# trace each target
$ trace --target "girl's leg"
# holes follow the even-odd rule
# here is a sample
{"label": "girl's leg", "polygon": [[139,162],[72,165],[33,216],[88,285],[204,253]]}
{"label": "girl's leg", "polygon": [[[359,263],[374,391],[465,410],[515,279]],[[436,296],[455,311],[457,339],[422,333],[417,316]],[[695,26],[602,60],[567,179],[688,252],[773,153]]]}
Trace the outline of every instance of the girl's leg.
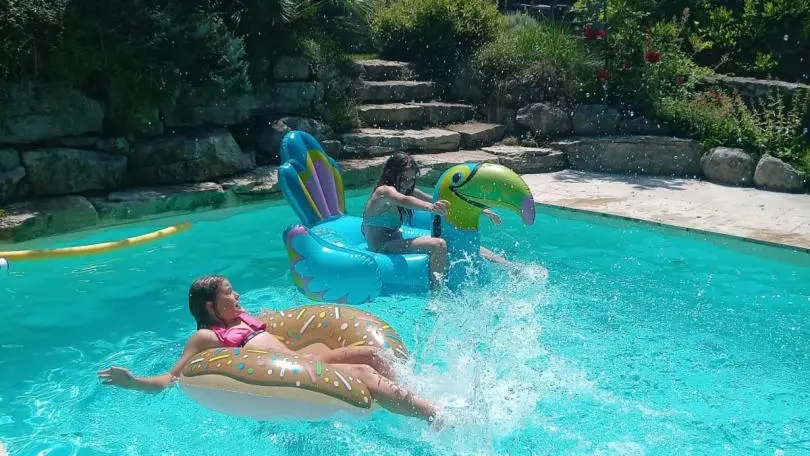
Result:
{"label": "girl's leg", "polygon": [[511,263],[503,257],[494,253],[490,250],[484,247],[480,247],[480,254],[483,258],[495,263],[507,265],[510,265]]}
{"label": "girl's leg", "polygon": [[381,406],[394,413],[407,416],[417,417],[430,422],[436,419],[438,412],[438,408],[425,399],[416,396],[381,375],[370,366],[362,364],[340,364],[332,366],[346,372],[362,381],[369,389],[372,396]]}
{"label": "girl's leg", "polygon": [[348,364],[367,365],[373,368],[376,372],[389,379],[393,379],[394,371],[392,363],[383,355],[378,347],[362,346],[354,346],[334,349],[315,357],[324,362],[332,364]]}
{"label": "girl's leg", "polygon": [[434,289],[441,285],[442,278],[446,275],[448,256],[447,245],[445,239],[433,237],[424,236],[413,239],[399,239],[388,242],[384,245],[381,253],[428,253],[430,256],[429,278],[431,286]]}

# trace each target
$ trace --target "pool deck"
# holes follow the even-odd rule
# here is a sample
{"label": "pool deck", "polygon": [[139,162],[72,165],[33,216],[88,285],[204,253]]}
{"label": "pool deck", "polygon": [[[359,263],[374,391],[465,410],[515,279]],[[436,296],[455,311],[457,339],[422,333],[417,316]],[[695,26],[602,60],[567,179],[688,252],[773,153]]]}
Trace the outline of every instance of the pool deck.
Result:
{"label": "pool deck", "polygon": [[749,188],[729,187],[698,180],[660,177],[608,175],[569,170],[551,173],[524,175],[537,203],[566,208],[599,213],[708,232],[718,233],[771,244],[785,245],[810,252],[810,195],[773,192]]}

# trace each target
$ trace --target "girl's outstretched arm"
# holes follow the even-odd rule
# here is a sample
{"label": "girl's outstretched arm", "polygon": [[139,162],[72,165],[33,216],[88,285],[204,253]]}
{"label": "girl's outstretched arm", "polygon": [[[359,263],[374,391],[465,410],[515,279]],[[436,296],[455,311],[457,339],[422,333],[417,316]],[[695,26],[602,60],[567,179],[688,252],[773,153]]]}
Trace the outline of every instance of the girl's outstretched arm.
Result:
{"label": "girl's outstretched arm", "polygon": [[426,193],[417,188],[414,188],[413,192],[413,196],[421,200],[430,203],[434,202],[433,201],[433,196]]}
{"label": "girl's outstretched arm", "polygon": [[181,357],[175,364],[170,371],[153,377],[136,377],[126,368],[115,366],[97,372],[99,378],[103,384],[152,393],[160,392],[169,386],[175,379],[179,377],[182,370],[191,357],[203,350],[220,346],[216,336],[209,330],[199,330],[188,340]]}

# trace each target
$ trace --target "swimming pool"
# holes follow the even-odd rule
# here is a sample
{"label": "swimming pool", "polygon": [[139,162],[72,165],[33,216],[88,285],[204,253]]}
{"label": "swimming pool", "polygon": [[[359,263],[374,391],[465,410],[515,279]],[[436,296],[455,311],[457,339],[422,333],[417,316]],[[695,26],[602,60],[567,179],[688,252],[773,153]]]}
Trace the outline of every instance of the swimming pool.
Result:
{"label": "swimming pool", "polygon": [[[228,274],[248,309],[283,308],[307,302],[290,283],[280,231],[296,218],[282,201],[217,221],[196,223],[192,230],[159,242],[105,256],[13,264],[10,275],[0,278],[0,439],[12,455],[222,455],[350,455],[561,454],[565,455],[810,454],[810,255],[722,239],[707,239],[629,222],[540,208],[535,225],[526,230],[514,215],[503,213],[505,229],[483,223],[483,242],[525,263],[546,265],[551,275],[545,282],[527,266],[525,275],[498,278],[491,288],[443,298],[388,297],[364,307],[397,327],[414,355],[416,376],[407,375],[406,383],[421,394],[447,404],[457,425],[437,434],[420,421],[380,412],[369,420],[308,423],[259,422],[216,414],[197,405],[175,388],[155,396],[100,386],[95,371],[113,364],[129,366],[136,375],[156,375],[171,366],[194,327],[184,300],[191,280],[206,273]],[[69,242],[92,242],[139,234],[165,225],[159,220],[150,226],[112,230]],[[349,212],[358,214],[367,192],[347,194]]]}

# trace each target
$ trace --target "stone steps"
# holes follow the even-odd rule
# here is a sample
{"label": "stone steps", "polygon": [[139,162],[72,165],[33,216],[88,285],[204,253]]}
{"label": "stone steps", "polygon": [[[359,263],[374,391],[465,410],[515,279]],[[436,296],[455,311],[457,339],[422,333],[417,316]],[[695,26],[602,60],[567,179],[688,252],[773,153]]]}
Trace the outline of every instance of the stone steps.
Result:
{"label": "stone steps", "polygon": [[432,101],[428,102],[396,103],[359,105],[359,117],[364,127],[391,128],[411,128],[427,126],[436,126],[464,122],[473,118],[475,107],[463,104]]}
{"label": "stone steps", "polygon": [[398,151],[416,154],[438,152],[455,151],[459,150],[461,137],[460,133],[442,129],[435,128],[419,130],[362,129],[343,135],[343,157],[371,157],[389,155]]}
{"label": "stone steps", "polygon": [[401,102],[424,101],[429,100],[433,95],[435,87],[435,83],[430,81],[363,81],[358,94],[359,100],[364,103],[382,103]]}
{"label": "stone steps", "polygon": [[371,60],[365,60],[357,61],[356,63],[360,70],[362,79],[369,81],[404,80],[411,80],[415,79],[416,75],[412,65],[408,62],[390,61],[373,59]]}
{"label": "stone steps", "polygon": [[444,128],[448,130],[458,132],[461,136],[461,147],[467,149],[472,149],[492,145],[503,139],[506,131],[506,127],[500,124],[486,123],[472,121],[466,123],[450,125]]}
{"label": "stone steps", "polygon": [[475,122],[475,108],[471,105],[431,100],[436,88],[434,81],[416,81],[412,65],[405,62],[374,60],[357,61],[363,79],[360,84],[358,98],[361,104],[358,108],[361,129],[343,136],[343,148],[341,158],[378,157],[401,151],[414,154],[425,154],[457,151],[461,149],[473,149],[491,145],[501,140],[506,132],[503,125]]}

